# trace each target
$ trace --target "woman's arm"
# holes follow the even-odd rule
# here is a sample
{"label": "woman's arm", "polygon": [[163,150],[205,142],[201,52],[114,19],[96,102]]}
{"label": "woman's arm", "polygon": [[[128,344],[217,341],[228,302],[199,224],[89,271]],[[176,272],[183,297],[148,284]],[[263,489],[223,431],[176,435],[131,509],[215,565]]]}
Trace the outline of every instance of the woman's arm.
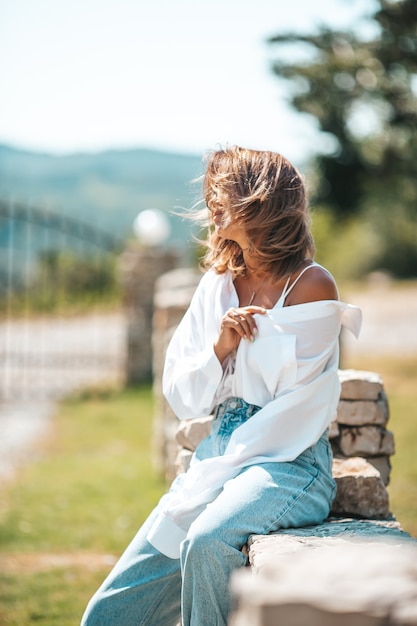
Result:
{"label": "woman's arm", "polygon": [[191,301],[190,306],[176,329],[167,349],[162,382],[163,392],[168,402],[178,418],[182,419],[205,416],[211,413],[215,396],[223,375],[223,369],[214,351],[213,345],[218,332],[218,323],[214,303],[216,287],[213,275],[205,274],[201,280]]}

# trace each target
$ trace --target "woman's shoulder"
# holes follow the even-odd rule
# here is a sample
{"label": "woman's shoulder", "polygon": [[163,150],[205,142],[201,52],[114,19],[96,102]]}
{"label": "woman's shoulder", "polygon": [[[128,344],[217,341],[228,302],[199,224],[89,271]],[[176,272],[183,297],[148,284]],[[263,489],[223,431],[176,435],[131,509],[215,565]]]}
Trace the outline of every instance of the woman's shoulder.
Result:
{"label": "woman's shoulder", "polygon": [[313,263],[297,274],[294,279],[294,286],[288,296],[286,302],[288,306],[324,300],[339,300],[339,296],[337,286],[334,278],[328,270],[317,263]]}

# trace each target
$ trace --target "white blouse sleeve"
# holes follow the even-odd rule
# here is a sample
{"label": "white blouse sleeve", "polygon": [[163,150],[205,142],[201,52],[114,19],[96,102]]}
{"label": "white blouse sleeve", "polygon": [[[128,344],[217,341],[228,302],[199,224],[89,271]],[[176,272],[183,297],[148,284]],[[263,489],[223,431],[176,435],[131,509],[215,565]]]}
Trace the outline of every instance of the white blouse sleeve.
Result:
{"label": "white blouse sleeve", "polygon": [[214,351],[214,342],[218,333],[214,312],[215,307],[214,302],[213,275],[209,273],[203,276],[192,299],[189,308],[177,328],[171,340],[167,350],[162,381],[163,392],[172,409],[179,419],[185,419],[209,415],[214,407],[216,392],[223,376],[223,369]]}

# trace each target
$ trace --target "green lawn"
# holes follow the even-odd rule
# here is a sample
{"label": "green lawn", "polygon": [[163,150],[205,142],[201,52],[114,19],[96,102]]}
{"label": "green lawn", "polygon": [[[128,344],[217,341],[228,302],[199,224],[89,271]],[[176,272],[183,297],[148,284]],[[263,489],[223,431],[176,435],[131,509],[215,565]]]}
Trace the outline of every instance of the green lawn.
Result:
{"label": "green lawn", "polygon": [[[118,555],[123,550],[165,489],[165,484],[152,469],[151,435],[153,408],[151,388],[145,388],[135,391],[126,391],[69,400],[60,405],[50,438],[42,446],[42,458],[21,471],[15,481],[5,490],[0,513],[0,626],[23,626],[35,623],[40,626],[77,626],[85,604],[112,564],[110,559],[104,564],[97,563],[96,554]],[[48,558],[53,555],[70,556],[69,565],[48,567]]]}
{"label": "green lawn", "polygon": [[[0,626],[77,626],[86,603],[111,566],[112,558],[120,554],[165,489],[164,481],[152,470],[152,425],[153,405],[151,388],[136,390],[91,394],[69,400],[59,406],[50,437],[42,444],[40,458],[20,471],[15,480],[4,489],[0,506]],[[361,368],[379,372],[383,376],[391,410],[389,428],[394,432],[397,451],[392,460],[393,466],[390,488],[391,509],[406,531],[417,537],[417,359],[396,360],[390,359],[362,360]]]}

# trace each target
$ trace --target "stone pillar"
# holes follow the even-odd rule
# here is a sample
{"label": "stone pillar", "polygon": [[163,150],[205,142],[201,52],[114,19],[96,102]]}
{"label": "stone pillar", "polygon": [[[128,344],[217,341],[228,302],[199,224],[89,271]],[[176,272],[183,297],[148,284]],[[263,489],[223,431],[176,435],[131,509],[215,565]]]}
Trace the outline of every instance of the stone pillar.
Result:
{"label": "stone pillar", "polygon": [[157,246],[149,247],[142,247],[137,244],[131,244],[121,256],[120,269],[120,279],[124,293],[124,304],[127,317],[127,348],[126,371],[126,384],[132,385],[152,380],[153,367],[152,330],[154,307],[154,289],[157,278],[162,274],[174,268],[178,263],[179,255],[176,251],[163,249]]}
{"label": "stone pillar", "polygon": [[178,424],[178,420],[163,397],[161,382],[166,349],[169,341],[174,331],[187,309],[196,287],[202,275],[197,269],[187,268],[178,268],[163,275],[157,280],[155,286],[153,336],[154,358],[153,362],[155,407],[154,432],[154,458],[156,467],[170,482],[175,476],[175,461],[178,451],[178,446],[175,439],[175,434]]}

